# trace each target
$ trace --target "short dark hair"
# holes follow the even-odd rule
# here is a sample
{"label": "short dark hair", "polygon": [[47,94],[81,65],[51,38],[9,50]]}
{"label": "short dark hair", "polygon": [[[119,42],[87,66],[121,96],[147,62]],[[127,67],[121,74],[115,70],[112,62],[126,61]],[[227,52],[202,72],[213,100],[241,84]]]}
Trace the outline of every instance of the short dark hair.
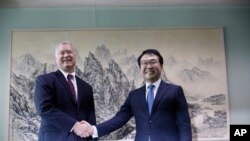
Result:
{"label": "short dark hair", "polygon": [[144,54],[152,54],[158,56],[159,60],[159,62],[162,66],[163,64],[163,58],[158,50],[154,49],[146,49],[148,50],[144,50],[140,56],[139,56],[137,60],[139,67],[141,67],[141,59]]}

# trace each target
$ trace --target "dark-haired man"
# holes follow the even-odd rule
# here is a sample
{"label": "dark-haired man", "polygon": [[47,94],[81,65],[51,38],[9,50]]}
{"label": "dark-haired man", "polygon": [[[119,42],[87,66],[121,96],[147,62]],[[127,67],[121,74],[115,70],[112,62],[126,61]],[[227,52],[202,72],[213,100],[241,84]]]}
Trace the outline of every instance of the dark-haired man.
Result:
{"label": "dark-haired man", "polygon": [[138,58],[138,64],[143,75],[144,79],[146,83],[141,87],[130,92],[130,93],[125,102],[117,113],[114,117],[107,121],[97,125],[93,130],[97,130],[96,134],[100,137],[114,131],[121,127],[129,121],[131,117],[135,117],[136,126],[136,130],[135,141],[192,141],[191,123],[188,111],[188,107],[186,99],[184,95],[182,87],[177,85],[171,84],[165,82],[160,78],[163,68],[163,58],[157,50],[153,49],[149,49],[142,52],[142,53]]}

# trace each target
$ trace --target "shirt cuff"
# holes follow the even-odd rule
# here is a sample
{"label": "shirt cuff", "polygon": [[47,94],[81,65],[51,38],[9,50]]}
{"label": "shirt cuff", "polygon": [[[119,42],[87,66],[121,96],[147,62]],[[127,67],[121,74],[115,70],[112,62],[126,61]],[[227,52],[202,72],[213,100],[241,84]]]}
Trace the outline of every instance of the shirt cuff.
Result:
{"label": "shirt cuff", "polygon": [[93,133],[92,138],[98,138],[98,134],[96,126],[92,126],[93,128]]}
{"label": "shirt cuff", "polygon": [[73,132],[75,125],[76,127],[76,122],[72,128],[71,128],[70,132]]}

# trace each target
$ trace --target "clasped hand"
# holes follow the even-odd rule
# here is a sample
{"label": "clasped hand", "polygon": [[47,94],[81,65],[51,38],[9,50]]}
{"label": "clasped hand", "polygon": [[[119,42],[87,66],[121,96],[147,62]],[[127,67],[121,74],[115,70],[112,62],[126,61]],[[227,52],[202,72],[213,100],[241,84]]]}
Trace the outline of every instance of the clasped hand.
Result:
{"label": "clasped hand", "polygon": [[73,129],[73,130],[76,135],[81,137],[84,138],[88,137],[93,135],[93,131],[94,131],[92,126],[87,122],[83,120],[84,121],[78,122],[77,121]]}

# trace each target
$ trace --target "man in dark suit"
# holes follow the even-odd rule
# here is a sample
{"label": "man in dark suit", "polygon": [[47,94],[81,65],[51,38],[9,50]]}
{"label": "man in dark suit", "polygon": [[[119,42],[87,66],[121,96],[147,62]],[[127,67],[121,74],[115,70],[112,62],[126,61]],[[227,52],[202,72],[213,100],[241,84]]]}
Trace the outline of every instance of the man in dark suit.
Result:
{"label": "man in dark suit", "polygon": [[160,78],[163,67],[163,58],[157,50],[153,49],[149,49],[142,52],[142,53],[138,58],[138,64],[145,80],[145,85],[140,88],[131,91],[125,102],[117,113],[114,117],[107,121],[97,125],[92,128],[95,131],[93,137],[100,137],[109,133],[121,127],[128,122],[131,117],[135,117],[136,127],[136,132],[135,141],[192,141],[191,125],[186,98],[185,98],[182,87],[177,85],[171,84],[165,82]]}
{"label": "man in dark suit", "polygon": [[41,124],[39,134],[39,141],[89,141],[93,139],[89,138],[83,138],[92,133],[85,128],[86,124],[82,124],[81,121],[86,121],[94,125],[96,124],[96,120],[94,102],[92,87],[87,83],[75,75],[76,55],[75,49],[73,47],[72,43],[68,42],[62,42],[56,46],[55,56],[56,58],[56,63],[59,69],[57,71],[46,74],[41,75],[37,77],[36,82],[34,100],[36,109],[38,113],[41,117]]}

